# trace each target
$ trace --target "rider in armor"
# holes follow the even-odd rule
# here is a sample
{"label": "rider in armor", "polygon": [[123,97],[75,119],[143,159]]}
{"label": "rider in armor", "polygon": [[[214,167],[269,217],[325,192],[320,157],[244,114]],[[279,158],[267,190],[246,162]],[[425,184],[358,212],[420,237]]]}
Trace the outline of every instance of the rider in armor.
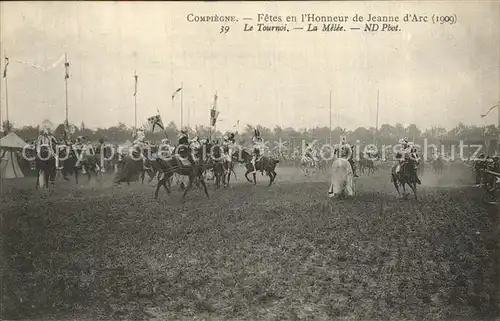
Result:
{"label": "rider in armor", "polygon": [[231,156],[230,151],[232,147],[235,143],[235,135],[234,133],[230,133],[228,136],[224,136],[223,147],[223,152],[226,156],[228,162],[232,161],[231,160]]}
{"label": "rider in armor", "polygon": [[[416,153],[414,151],[415,149],[411,147],[406,137],[402,138],[399,142],[401,144],[402,150],[397,153],[396,156],[399,162],[396,168],[396,173],[399,173],[403,165],[406,164],[408,159],[411,158],[415,159],[415,161],[417,161],[416,157]],[[421,182],[417,175],[417,171],[415,171],[416,179],[418,184],[421,184]]]}
{"label": "rider in armor", "polygon": [[[261,137],[260,138],[260,134],[259,130],[255,129],[254,131],[254,135],[252,139],[253,145],[253,151],[252,155],[251,164],[253,165],[253,169],[254,169],[252,173],[256,173],[256,163],[260,158],[261,154],[261,150],[263,141]],[[263,170],[260,171],[263,172]]]}
{"label": "rider in armor", "polygon": [[147,147],[145,141],[145,134],[143,130],[141,129],[137,129],[134,142],[133,143],[133,148],[134,152],[138,153],[143,163],[143,169],[147,170],[149,169],[146,164],[147,159],[144,155],[145,149]]}
{"label": "rider in armor", "polygon": [[[57,155],[56,151],[57,147],[57,142],[56,138],[52,134],[52,130],[49,124],[44,124],[43,132],[39,135],[36,141],[35,145],[37,156],[39,159],[48,157],[52,155],[57,159]],[[52,185],[56,184],[55,183],[55,176],[48,177]],[[41,151],[48,151],[49,154],[47,155]],[[57,166],[55,161],[53,165]]]}
{"label": "rider in armor", "polygon": [[158,151],[158,156],[161,157],[168,158],[172,156],[172,146],[170,140],[167,138],[161,140],[161,145]]}
{"label": "rider in armor", "polygon": [[78,136],[75,140],[75,142],[72,147],[74,151],[76,156],[77,156],[77,160],[75,164],[75,167],[79,167],[80,165],[81,160],[83,156],[83,152],[84,148],[83,141],[84,140],[82,136]]}
{"label": "rider in armor", "polygon": [[196,166],[196,164],[193,157],[192,152],[190,145],[190,140],[186,129],[182,130],[181,131],[181,132],[178,143],[179,147],[184,147],[187,153],[187,158],[193,167],[193,171]]}
{"label": "rider in armor", "polygon": [[49,126],[45,126],[42,133],[38,136],[36,143],[36,151],[40,156],[40,152],[44,147],[49,149],[49,152],[55,153],[56,149],[57,142],[56,138],[52,135],[51,130]]}

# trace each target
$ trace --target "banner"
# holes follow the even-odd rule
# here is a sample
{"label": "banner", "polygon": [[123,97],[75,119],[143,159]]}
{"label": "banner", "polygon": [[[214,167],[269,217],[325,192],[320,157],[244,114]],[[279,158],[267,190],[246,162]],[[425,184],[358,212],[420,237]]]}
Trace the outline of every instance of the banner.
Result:
{"label": "banner", "polygon": [[164,126],[160,115],[156,115],[149,118],[148,117],[148,122],[150,125],[152,132],[154,133],[157,128],[159,130],[157,131],[164,130]]}

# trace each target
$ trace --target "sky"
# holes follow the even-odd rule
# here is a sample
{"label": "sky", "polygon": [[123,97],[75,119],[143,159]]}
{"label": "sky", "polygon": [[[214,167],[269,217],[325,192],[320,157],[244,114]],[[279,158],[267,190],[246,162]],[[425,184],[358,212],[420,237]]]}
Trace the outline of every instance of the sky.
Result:
{"label": "sky", "polygon": [[[238,121],[243,124],[305,128],[330,125],[353,129],[359,126],[376,126],[377,92],[379,92],[379,123],[414,123],[423,128],[439,125],[451,129],[460,122],[477,125],[497,124],[497,110],[482,119],[478,116],[500,101],[500,2],[477,1],[373,2],[185,2],[2,2],[0,15],[1,67],[4,71],[4,52],[10,59],[7,74],[9,118],[13,123],[37,125],[47,118],[57,124],[65,120],[65,90],[63,57],[66,52],[70,63],[68,86],[69,121],[78,125],[82,122],[93,128],[110,126],[122,122],[130,126],[134,125],[134,71],[138,73],[137,117],[139,126],[159,111],[165,123],[173,121],[180,126],[181,95],[172,100],[172,93],[182,85],[183,125],[208,125],[210,107],[217,91],[219,116],[218,129],[231,130]],[[287,25],[291,32],[243,32],[245,22],[256,26],[258,13],[285,17],[309,13],[328,16],[350,16],[343,32],[307,32],[293,27],[307,27],[307,23],[266,23],[270,25]],[[352,22],[352,15],[404,16],[409,13],[424,15],[455,15],[456,24],[409,23],[399,22],[400,32],[364,32],[364,23]],[[234,23],[196,23],[186,21],[189,13],[196,15],[233,15],[239,20]],[[1,79],[0,103],[2,119],[6,119],[6,96],[5,79]],[[230,26],[229,33],[219,33],[222,25]],[[358,26],[362,30],[349,30]]]}

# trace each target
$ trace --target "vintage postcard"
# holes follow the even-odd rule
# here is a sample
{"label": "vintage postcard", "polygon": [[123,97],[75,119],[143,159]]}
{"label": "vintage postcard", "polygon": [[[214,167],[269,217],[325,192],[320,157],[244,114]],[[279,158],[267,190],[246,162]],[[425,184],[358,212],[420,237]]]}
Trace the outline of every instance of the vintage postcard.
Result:
{"label": "vintage postcard", "polygon": [[500,193],[500,1],[280,1],[159,2],[135,1],[68,2],[0,1],[0,172],[1,263],[0,320],[500,320],[499,201]]}

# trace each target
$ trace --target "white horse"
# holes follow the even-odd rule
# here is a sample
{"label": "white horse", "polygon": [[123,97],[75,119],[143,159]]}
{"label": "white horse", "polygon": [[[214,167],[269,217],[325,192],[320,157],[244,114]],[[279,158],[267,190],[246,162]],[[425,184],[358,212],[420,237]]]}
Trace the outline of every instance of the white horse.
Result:
{"label": "white horse", "polygon": [[331,173],[331,183],[328,192],[328,197],[331,198],[337,197],[342,199],[348,196],[355,196],[355,185],[353,173],[351,165],[347,159],[343,158],[337,158],[332,162]]}

